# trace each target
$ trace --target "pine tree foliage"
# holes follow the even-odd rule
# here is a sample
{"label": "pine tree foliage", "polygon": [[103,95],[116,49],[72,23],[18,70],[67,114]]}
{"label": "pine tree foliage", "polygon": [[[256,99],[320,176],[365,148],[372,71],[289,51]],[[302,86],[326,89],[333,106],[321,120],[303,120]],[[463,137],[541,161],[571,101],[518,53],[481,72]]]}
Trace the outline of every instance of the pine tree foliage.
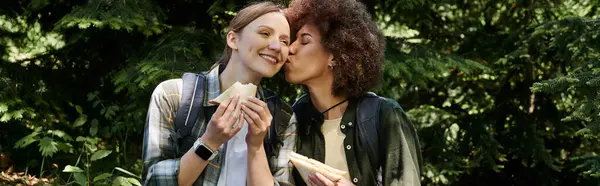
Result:
{"label": "pine tree foliage", "polygon": [[74,27],[85,29],[91,26],[99,28],[103,28],[107,27],[113,30],[124,30],[131,32],[135,29],[146,35],[160,34],[166,26],[163,22],[164,22],[165,17],[160,8],[155,5],[151,0],[129,0],[125,1],[115,0],[91,0],[81,7],[74,8],[72,12],[66,15],[56,23],[56,29],[64,29]]}
{"label": "pine tree foliage", "polygon": [[217,59],[217,48],[222,48],[224,43],[220,43],[224,38],[212,37],[213,33],[183,27],[173,29],[156,43],[152,45],[149,51],[143,51],[146,56],[138,57],[134,57],[130,59],[126,68],[120,71],[114,76],[113,81],[116,87],[116,93],[126,89],[128,93],[138,93],[142,90],[146,90],[150,87],[156,86],[161,81],[174,78],[180,78],[183,72],[200,72],[205,70],[212,66]]}
{"label": "pine tree foliage", "polygon": [[[531,88],[533,92],[547,93],[554,95],[565,95],[572,96],[581,98],[573,105],[573,110],[570,115],[562,119],[563,122],[575,124],[579,123],[584,126],[575,134],[596,140],[600,134],[600,118],[599,114],[600,110],[598,106],[600,102],[600,90],[598,86],[600,79],[600,59],[600,44],[600,25],[598,20],[589,20],[573,18],[547,24],[544,28],[554,26],[555,29],[549,29],[545,32],[558,32],[556,37],[551,39],[555,42],[554,46],[564,48],[568,60],[574,62],[567,65],[572,70],[568,70],[565,75],[535,83]],[[596,177],[600,177],[600,162],[596,156],[591,156],[597,158],[577,159],[574,160],[586,162],[583,165],[589,169],[585,173]]]}
{"label": "pine tree foliage", "polygon": [[[364,2],[387,36],[382,82],[376,93],[397,100],[417,127],[424,159],[422,185],[586,185],[597,185],[600,167],[598,137],[600,122],[598,116],[600,73],[598,30],[600,4],[598,0],[568,1],[491,0],[471,1],[380,0]],[[209,68],[220,56],[225,43],[223,30],[234,13],[249,2],[242,0],[198,1],[194,0],[153,1],[147,0],[119,1],[115,0],[59,1],[6,1],[0,9],[0,146],[0,153],[13,152],[17,170],[29,168],[30,173],[37,174],[56,163],[65,172],[51,173],[65,180],[57,184],[66,184],[70,176],[80,184],[102,185],[138,183],[141,169],[141,137],[151,92],[160,81],[180,77],[183,72],[197,72]],[[281,72],[273,78],[265,80],[263,86],[274,91],[291,104],[303,91],[302,87],[286,83]],[[94,157],[92,161],[87,161],[85,156]]]}
{"label": "pine tree foliage", "polygon": [[[484,71],[489,69],[486,66],[478,62],[457,56],[442,53],[422,44],[409,43],[402,39],[388,37],[387,41],[385,61],[383,68],[386,82],[380,87],[393,87],[400,82],[408,82],[418,87],[428,89],[430,83],[437,83],[439,79],[444,78],[449,76],[451,72],[465,74],[470,74],[475,71]],[[394,90],[387,92],[388,91],[381,92],[397,99],[402,96],[403,91]]]}

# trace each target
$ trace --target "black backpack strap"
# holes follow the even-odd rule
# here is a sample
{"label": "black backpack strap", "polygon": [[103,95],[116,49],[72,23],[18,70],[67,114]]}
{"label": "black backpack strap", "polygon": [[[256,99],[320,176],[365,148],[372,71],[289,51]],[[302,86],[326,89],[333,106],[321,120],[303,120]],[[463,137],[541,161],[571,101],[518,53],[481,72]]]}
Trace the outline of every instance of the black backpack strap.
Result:
{"label": "black backpack strap", "polygon": [[382,184],[382,166],[380,160],[382,155],[379,140],[380,123],[379,118],[380,105],[384,100],[384,98],[380,97],[373,93],[369,92],[362,98],[357,108],[357,120],[361,137],[363,140],[363,145],[367,147],[367,151],[372,168],[376,171],[375,173],[377,184],[380,185]]}
{"label": "black backpack strap", "polygon": [[278,142],[277,139],[277,121],[278,109],[277,107],[279,106],[276,99],[278,99],[275,95],[268,91],[264,89],[262,89],[265,98],[264,102],[265,101],[273,119],[272,119],[270,127],[265,136],[264,142],[265,152],[268,158],[271,156],[274,156],[275,150],[275,148]]}
{"label": "black backpack strap", "polygon": [[264,140],[265,150],[268,157],[274,156],[276,157],[278,153],[280,147],[283,143],[279,137],[279,132],[284,131],[282,124],[286,126],[291,118],[291,107],[281,100],[280,97],[266,89],[262,89],[268,108],[273,117],[269,130],[268,130]]}
{"label": "black backpack strap", "polygon": [[[176,153],[180,154],[179,144],[181,139],[189,135],[196,122],[203,105],[204,97],[204,93],[205,75],[202,71],[202,73],[184,73],[182,78],[183,80],[181,100],[179,106],[175,119],[175,133],[171,134],[171,138],[176,144]],[[200,116],[205,116],[201,114]]]}

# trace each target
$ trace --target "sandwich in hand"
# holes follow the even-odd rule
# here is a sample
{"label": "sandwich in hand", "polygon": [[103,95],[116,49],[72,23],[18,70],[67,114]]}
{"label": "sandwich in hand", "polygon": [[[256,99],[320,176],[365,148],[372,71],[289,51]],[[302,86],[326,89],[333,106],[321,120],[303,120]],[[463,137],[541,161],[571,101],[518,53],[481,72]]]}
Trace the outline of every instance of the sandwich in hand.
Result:
{"label": "sandwich in hand", "polygon": [[317,172],[324,176],[333,182],[336,182],[344,176],[347,172],[336,169],[329,166],[313,159],[304,156],[296,153],[292,151],[289,156],[290,160],[299,172],[305,182],[309,184],[309,179],[308,175],[317,173]]}
{"label": "sandwich in hand", "polygon": [[242,84],[239,82],[235,82],[232,86],[223,92],[216,98],[212,100],[209,100],[208,103],[217,105],[228,99],[229,99],[229,97],[234,95],[237,93],[240,95],[238,104],[240,103],[247,102],[247,100],[251,97],[252,97],[256,96],[257,86],[251,83],[246,84]]}

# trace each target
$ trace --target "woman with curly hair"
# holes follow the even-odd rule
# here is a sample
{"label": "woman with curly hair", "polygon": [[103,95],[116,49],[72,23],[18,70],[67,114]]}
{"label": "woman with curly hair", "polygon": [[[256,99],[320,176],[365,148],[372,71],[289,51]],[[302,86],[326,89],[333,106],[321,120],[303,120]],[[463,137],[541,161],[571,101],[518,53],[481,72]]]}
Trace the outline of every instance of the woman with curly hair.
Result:
{"label": "woman with curly hair", "polygon": [[[377,85],[381,75],[381,68],[384,58],[385,41],[383,35],[372,19],[365,6],[355,0],[294,0],[286,11],[286,15],[291,23],[292,34],[296,37],[290,48],[288,60],[284,66],[286,80],[291,83],[304,85],[309,92],[297,100],[293,107],[295,116],[285,132],[284,143],[277,160],[278,169],[274,171],[274,177],[280,184],[307,185],[420,185],[420,165],[421,159],[420,146],[415,128],[398,103],[394,100],[381,97],[367,91]],[[319,173],[309,175],[306,184],[297,169],[292,166],[287,156],[292,151],[324,163],[334,168],[347,172],[342,178],[334,182]],[[369,113],[377,113],[369,118],[364,118]]]}

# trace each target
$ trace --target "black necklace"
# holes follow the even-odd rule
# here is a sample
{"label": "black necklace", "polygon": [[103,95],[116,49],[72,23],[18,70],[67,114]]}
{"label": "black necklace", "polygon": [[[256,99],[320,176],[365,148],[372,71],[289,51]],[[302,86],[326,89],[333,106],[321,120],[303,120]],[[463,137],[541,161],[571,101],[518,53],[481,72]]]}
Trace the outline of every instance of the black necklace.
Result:
{"label": "black necklace", "polygon": [[301,131],[304,131],[304,135],[310,135],[311,132],[311,128],[316,129],[320,128],[320,127],[324,121],[324,114],[326,113],[332,109],[350,100],[350,98],[347,99],[329,108],[322,112],[318,112],[313,106],[312,109],[304,110],[300,111],[302,112],[297,112],[299,122],[307,122],[308,125],[300,125],[300,127],[305,129],[301,129]]}
{"label": "black necklace", "polygon": [[347,100],[344,100],[329,108],[322,112],[320,113],[323,115],[330,110],[342,104],[343,103],[348,101],[350,99],[345,99]]}

